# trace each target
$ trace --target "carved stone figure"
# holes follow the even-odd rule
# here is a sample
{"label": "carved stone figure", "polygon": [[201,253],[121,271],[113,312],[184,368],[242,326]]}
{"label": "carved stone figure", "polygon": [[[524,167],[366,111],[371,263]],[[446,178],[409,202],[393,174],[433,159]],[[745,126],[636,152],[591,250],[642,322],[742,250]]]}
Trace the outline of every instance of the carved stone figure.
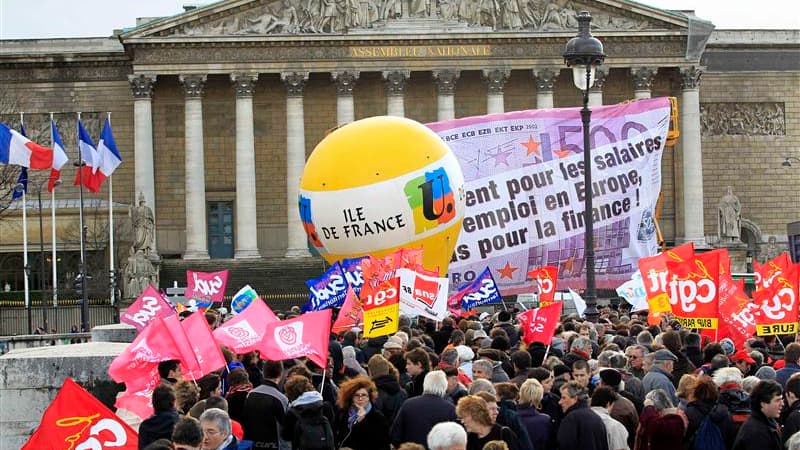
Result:
{"label": "carved stone figure", "polygon": [[783,250],[778,246],[776,236],[773,235],[768,238],[768,241],[762,253],[761,264],[765,263],[768,261],[773,259],[781,254]]}
{"label": "carved stone figure", "polygon": [[733,189],[729,186],[726,193],[719,202],[719,234],[721,242],[739,242],[740,238],[741,220],[741,205],[738,197],[733,194]]}
{"label": "carved stone figure", "polygon": [[151,208],[147,206],[143,193],[140,193],[139,200],[139,205],[130,209],[130,215],[134,231],[134,240],[131,249],[131,256],[140,251],[147,257],[155,253],[154,247],[155,227],[154,216]]}
{"label": "carved stone figure", "polygon": [[128,263],[125,269],[125,284],[124,295],[126,299],[135,299],[151,284],[158,286],[157,272],[149,258],[147,258],[143,252],[140,250],[128,258]]}

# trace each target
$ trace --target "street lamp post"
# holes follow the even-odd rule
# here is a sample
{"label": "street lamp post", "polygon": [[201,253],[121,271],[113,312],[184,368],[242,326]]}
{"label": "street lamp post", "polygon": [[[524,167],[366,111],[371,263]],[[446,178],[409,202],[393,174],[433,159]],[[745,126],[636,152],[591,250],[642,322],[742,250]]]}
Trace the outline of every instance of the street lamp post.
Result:
{"label": "street lamp post", "polygon": [[596,322],[599,314],[596,306],[597,300],[595,284],[595,263],[593,230],[592,179],[591,173],[590,132],[591,111],[588,106],[589,100],[589,90],[594,82],[595,67],[602,63],[605,57],[602,43],[591,35],[590,26],[592,18],[589,12],[583,11],[576,16],[579,26],[578,35],[569,40],[565,48],[563,55],[566,65],[573,68],[573,76],[576,87],[583,91],[583,107],[581,111],[581,116],[583,128],[583,141],[584,183],[586,190],[584,210],[585,238],[586,285],[585,298],[586,306],[585,315],[588,320]]}

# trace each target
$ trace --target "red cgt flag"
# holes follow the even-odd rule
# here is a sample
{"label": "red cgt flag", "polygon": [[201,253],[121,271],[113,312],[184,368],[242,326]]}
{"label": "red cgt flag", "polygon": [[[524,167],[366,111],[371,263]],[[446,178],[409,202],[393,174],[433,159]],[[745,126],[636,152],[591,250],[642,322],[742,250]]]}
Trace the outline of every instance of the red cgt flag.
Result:
{"label": "red cgt flag", "polygon": [[545,306],[528,310],[521,314],[517,317],[523,332],[523,339],[526,344],[534,342],[542,342],[549,346],[559,321],[562,310],[563,302],[556,302]]}
{"label": "red cgt flag", "polygon": [[554,266],[544,266],[528,272],[528,276],[534,278],[538,287],[539,300],[539,304],[545,306],[555,302],[556,284],[558,276],[558,267]]}
{"label": "red cgt flag", "polygon": [[279,321],[276,316],[263,300],[256,299],[239,314],[213,331],[213,335],[217,342],[225,346],[236,354],[244,354],[256,350],[265,338],[268,324]]}
{"label": "red cgt flag", "polygon": [[331,327],[332,309],[327,309],[320,311],[306,313],[296,318],[271,323],[266,326],[265,337],[260,343],[259,348],[262,358],[277,361],[298,358],[304,356],[322,368],[327,367],[328,347]]}
{"label": "red cgt flag", "polygon": [[95,449],[136,450],[138,446],[138,437],[135,431],[93,396],[70,378],[66,378],[56,397],[44,413],[40,425],[21,450],[62,450]]}

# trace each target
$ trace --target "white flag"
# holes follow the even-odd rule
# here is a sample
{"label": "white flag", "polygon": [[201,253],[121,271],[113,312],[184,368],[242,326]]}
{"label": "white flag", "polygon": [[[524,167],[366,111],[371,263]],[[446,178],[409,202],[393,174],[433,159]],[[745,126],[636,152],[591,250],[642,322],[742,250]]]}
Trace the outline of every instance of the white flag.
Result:
{"label": "white flag", "polygon": [[571,289],[569,289],[570,295],[576,309],[578,313],[579,317],[584,317],[584,313],[586,309],[586,303],[578,293]]}
{"label": "white flag", "polygon": [[649,307],[647,300],[646,293],[641,274],[641,272],[637,270],[632,276],[630,280],[624,283],[617,288],[616,289],[617,294],[632,306],[631,311],[635,312],[648,309]]}

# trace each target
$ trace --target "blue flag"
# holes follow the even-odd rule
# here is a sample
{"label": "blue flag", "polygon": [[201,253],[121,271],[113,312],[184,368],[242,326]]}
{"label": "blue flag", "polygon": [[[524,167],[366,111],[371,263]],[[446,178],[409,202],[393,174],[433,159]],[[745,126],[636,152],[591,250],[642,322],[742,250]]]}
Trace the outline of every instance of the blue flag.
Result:
{"label": "blue flag", "polygon": [[318,311],[335,307],[340,307],[343,303],[346,297],[348,286],[344,273],[339,262],[335,262],[321,277],[305,281],[310,291],[309,302],[302,307],[303,312]]}
{"label": "blue flag", "polygon": [[341,266],[348,284],[354,291],[354,293],[358,296],[364,283],[363,275],[361,266],[361,262],[368,257],[359,257],[355,258],[345,259],[341,261]]}
{"label": "blue flag", "polygon": [[488,266],[472,283],[463,290],[467,292],[462,297],[462,310],[467,311],[483,305],[503,302],[496,283]]}
{"label": "blue flag", "polygon": [[[21,171],[16,184],[14,187],[12,194],[12,200],[16,200],[21,198],[23,194],[23,190],[27,194],[28,180],[28,172],[26,167],[21,167]],[[25,129],[24,124],[20,124],[20,133],[22,136],[27,137],[27,134]],[[20,185],[22,185],[22,189],[20,190],[16,188]]]}

